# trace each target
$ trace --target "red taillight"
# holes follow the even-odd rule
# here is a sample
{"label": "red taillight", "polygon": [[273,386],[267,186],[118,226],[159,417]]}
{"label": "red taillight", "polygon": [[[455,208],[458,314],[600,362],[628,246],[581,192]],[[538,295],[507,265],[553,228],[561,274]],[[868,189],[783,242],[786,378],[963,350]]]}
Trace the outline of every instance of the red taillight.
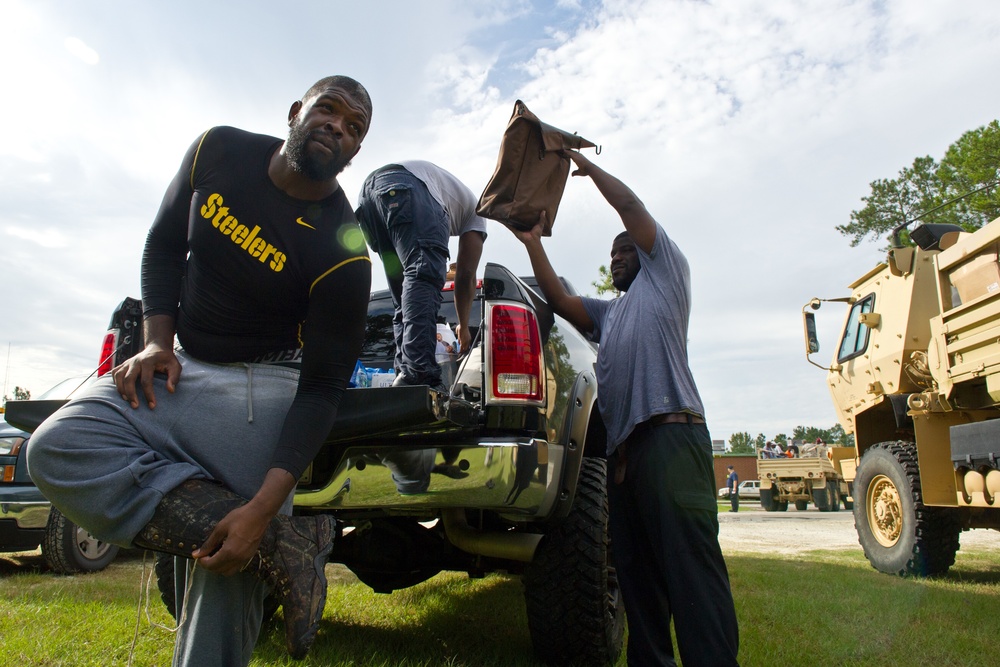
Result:
{"label": "red taillight", "polygon": [[117,340],[118,330],[111,330],[106,333],[102,343],[97,372],[98,377],[108,373],[114,366],[114,356],[117,345]]}
{"label": "red taillight", "polygon": [[526,307],[506,304],[491,305],[490,320],[490,364],[492,396],[497,399],[512,399],[542,401],[544,388],[539,330],[534,313]]}

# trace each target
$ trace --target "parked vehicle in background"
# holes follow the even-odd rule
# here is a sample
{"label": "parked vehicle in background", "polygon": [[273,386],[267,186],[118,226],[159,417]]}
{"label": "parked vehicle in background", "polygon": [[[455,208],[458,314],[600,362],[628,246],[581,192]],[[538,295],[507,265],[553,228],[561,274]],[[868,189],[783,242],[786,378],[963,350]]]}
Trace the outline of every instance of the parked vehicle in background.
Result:
{"label": "parked vehicle in background", "polygon": [[[749,499],[756,500],[760,498],[760,480],[745,480],[738,485],[738,494],[741,499]],[[718,494],[720,498],[730,498],[730,491],[728,487],[723,487],[718,490]]]}
{"label": "parked vehicle in background", "polygon": [[760,452],[756,462],[760,485],[759,496],[762,507],[767,511],[786,511],[790,502],[799,510],[806,510],[810,501],[821,511],[839,511],[841,504],[847,509],[853,509],[853,499],[851,486],[843,474],[842,461],[846,459],[853,461],[855,449],[848,447],[821,446],[803,446],[798,456],[792,457],[762,458]]}
{"label": "parked vehicle in background", "polygon": [[[373,387],[375,371],[393,368],[393,306],[387,290],[371,293],[366,326],[366,338],[355,376],[360,381],[344,395],[332,430],[320,452],[298,481],[293,511],[299,514],[329,514],[336,520],[337,535],[330,561],[344,563],[359,579],[380,594],[420,584],[442,570],[465,572],[472,578],[495,572],[519,575],[524,587],[527,623],[536,654],[549,663],[615,664],[623,644],[624,612],[607,534],[606,434],[596,406],[595,349],[585,336],[554,313],[538,292],[498,264],[487,264],[471,315],[472,345],[444,376],[454,379],[446,395],[426,386]],[[136,300],[126,300],[113,317],[105,348],[117,364],[142,346],[134,338],[130,343],[111,335],[140,331],[141,311]],[[157,559],[161,595],[171,611],[176,611],[172,558]],[[451,288],[446,283],[439,315],[450,327],[457,323]],[[367,381],[356,374],[372,370]],[[31,411],[31,400],[18,407]]]}
{"label": "parked vehicle in background", "polygon": [[[50,504],[29,478],[26,463],[26,454],[30,445],[30,434],[0,420],[0,552],[32,551],[41,546],[42,554],[51,570],[61,574],[100,571],[115,559],[119,550],[117,546],[99,540],[74,524]],[[64,380],[39,396],[37,400],[64,399],[88,379],[77,377]]]}

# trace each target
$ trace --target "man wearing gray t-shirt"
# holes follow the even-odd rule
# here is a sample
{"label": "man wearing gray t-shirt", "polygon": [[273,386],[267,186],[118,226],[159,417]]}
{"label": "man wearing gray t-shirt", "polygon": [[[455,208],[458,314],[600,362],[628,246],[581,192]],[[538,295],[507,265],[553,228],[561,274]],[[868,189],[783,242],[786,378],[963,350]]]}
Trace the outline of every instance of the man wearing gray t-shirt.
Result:
{"label": "man wearing gray t-shirt", "polygon": [[459,237],[454,284],[454,302],[458,321],[455,328],[461,354],[470,348],[469,316],[476,289],[476,274],[486,236],[486,221],[475,213],[479,197],[447,170],[427,161],[409,160],[383,166],[368,175],[360,193],[356,215],[370,247],[381,256],[394,309],[395,368],[398,373],[395,384],[429,385],[445,392],[441,369],[436,358],[437,318],[447,271],[449,237]]}
{"label": "man wearing gray t-shirt", "polygon": [[620,217],[626,230],[613,240],[610,269],[614,286],[625,294],[612,301],[572,296],[564,290],[540,242],[544,219],[528,232],[511,231],[525,244],[539,286],[554,310],[583,331],[592,332],[600,344],[596,371],[599,389],[598,406],[608,433],[610,531],[614,558],[629,625],[628,665],[675,665],[669,624],[672,618],[683,665],[737,665],[738,626],[726,567],[718,540],[718,522],[711,440],[704,418],[704,409],[688,364],[686,342],[691,299],[689,269],[685,257],[628,187],[578,153],[566,150],[563,155],[575,162],[574,176],[589,176]]}

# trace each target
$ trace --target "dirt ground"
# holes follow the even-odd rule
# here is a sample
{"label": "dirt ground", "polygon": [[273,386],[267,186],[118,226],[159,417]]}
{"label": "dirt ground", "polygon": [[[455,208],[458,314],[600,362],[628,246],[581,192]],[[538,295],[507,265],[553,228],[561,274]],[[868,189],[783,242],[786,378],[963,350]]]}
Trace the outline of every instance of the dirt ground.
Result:
{"label": "dirt ground", "polygon": [[[792,508],[785,512],[764,512],[756,502],[742,501],[739,513],[730,513],[720,506],[720,543],[725,554],[737,552],[795,554],[818,549],[860,549],[854,525],[853,513],[849,511],[821,512],[812,507],[805,511],[798,511]],[[995,549],[1000,547],[1000,531],[978,529],[963,533],[960,537],[960,548],[964,551],[979,549]]]}

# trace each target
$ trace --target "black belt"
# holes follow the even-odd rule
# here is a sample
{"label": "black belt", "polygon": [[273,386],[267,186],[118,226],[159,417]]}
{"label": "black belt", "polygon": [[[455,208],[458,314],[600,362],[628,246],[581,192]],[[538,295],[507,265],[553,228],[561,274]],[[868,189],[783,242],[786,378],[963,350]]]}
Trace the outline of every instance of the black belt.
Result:
{"label": "black belt", "polygon": [[[689,412],[676,412],[674,413],[666,413],[655,415],[642,424],[644,425],[653,426],[668,424],[705,424],[705,420],[701,417]],[[618,445],[616,449],[618,456],[616,463],[614,474],[615,483],[621,484],[624,480],[627,466],[627,441]]]}
{"label": "black belt", "polygon": [[705,420],[701,417],[692,413],[686,412],[675,412],[655,415],[646,422],[652,426],[667,424],[683,423],[690,424],[704,424]]}

